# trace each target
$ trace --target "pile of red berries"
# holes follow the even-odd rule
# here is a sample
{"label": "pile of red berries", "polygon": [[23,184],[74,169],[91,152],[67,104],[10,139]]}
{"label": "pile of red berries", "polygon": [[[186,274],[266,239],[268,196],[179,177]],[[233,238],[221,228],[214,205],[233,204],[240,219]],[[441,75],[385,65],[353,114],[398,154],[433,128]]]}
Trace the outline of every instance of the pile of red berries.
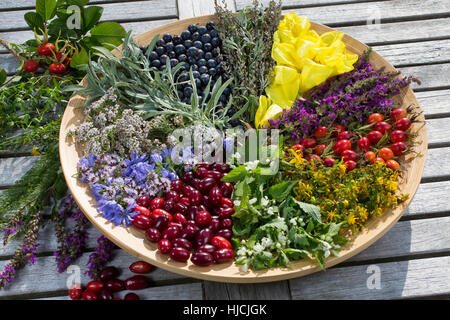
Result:
{"label": "pile of red berries", "polygon": [[[401,156],[407,149],[405,142],[407,135],[406,131],[411,127],[411,121],[407,116],[407,111],[404,109],[395,109],[391,111],[390,120],[385,120],[384,115],[378,113],[374,113],[369,116],[367,120],[367,125],[362,129],[371,130],[363,137],[359,133],[347,131],[344,126],[337,124],[330,130],[325,127],[320,127],[315,130],[314,135],[315,138],[303,138],[300,143],[291,147],[295,151],[300,150],[306,159],[310,161],[314,159],[320,161],[327,167],[332,167],[335,163],[336,158],[341,158],[348,172],[356,168],[358,164],[368,163],[372,164],[377,161],[385,162],[387,167],[397,171],[400,167],[398,162],[392,158],[397,156]],[[390,140],[390,146],[388,146]]]}
{"label": "pile of red berries", "polygon": [[231,217],[234,212],[234,203],[230,198],[233,191],[233,184],[226,182],[221,182],[222,177],[231,170],[228,165],[219,163],[214,164],[200,163],[191,171],[184,174],[181,179],[172,181],[170,191],[165,194],[164,198],[158,197],[152,199],[148,196],[141,196],[137,201],[138,206],[134,209],[140,213],[133,218],[133,226],[145,231],[146,239],[153,243],[158,243],[158,249],[161,254],[169,254],[172,260],[185,263],[190,257],[192,263],[199,266],[207,266],[215,263],[223,263],[233,260],[234,254],[230,241],[232,236],[232,229],[233,224]]}
{"label": "pile of red berries", "polygon": [[[77,300],[81,298],[84,300],[122,300],[119,298],[114,298],[113,294],[123,290],[140,290],[148,287],[148,279],[141,274],[149,273],[153,266],[143,261],[137,261],[128,266],[131,272],[138,274],[125,280],[118,279],[119,274],[119,270],[112,266],[106,267],[100,272],[97,280],[90,281],[86,286],[85,291],[80,284],[73,284],[69,290],[69,297],[73,300]],[[124,300],[140,300],[139,296],[132,292],[130,292],[125,295]]]}

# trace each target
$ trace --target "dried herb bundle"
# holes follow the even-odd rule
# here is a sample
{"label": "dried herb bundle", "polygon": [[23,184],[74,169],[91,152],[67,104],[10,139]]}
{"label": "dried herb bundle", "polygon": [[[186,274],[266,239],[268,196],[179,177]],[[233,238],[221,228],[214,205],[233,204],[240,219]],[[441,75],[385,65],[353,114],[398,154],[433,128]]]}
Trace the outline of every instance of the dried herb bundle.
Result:
{"label": "dried herb bundle", "polygon": [[232,94],[234,98],[234,111],[238,111],[244,108],[249,109],[241,115],[240,120],[250,123],[254,118],[258,105],[258,97],[262,94],[270,79],[270,75],[275,63],[271,56],[273,37],[281,18],[281,1],[270,0],[266,10],[257,0],[253,0],[253,5],[243,9],[238,15],[229,10],[224,2],[220,6],[215,0],[217,27],[220,36],[223,40],[223,47],[225,59],[223,63],[226,72],[233,77]]}

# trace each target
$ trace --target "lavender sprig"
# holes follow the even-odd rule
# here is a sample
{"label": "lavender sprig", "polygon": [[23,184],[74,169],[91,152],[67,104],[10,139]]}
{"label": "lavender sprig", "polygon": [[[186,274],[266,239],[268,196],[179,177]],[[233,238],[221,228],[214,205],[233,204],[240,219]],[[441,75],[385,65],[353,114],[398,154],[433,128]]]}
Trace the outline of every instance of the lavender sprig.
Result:
{"label": "lavender sprig", "polygon": [[83,274],[87,275],[93,279],[97,278],[99,273],[104,266],[112,259],[113,255],[113,251],[117,246],[104,236],[102,234],[97,240],[98,245],[92,254],[90,254],[89,259],[87,263],[88,270]]}

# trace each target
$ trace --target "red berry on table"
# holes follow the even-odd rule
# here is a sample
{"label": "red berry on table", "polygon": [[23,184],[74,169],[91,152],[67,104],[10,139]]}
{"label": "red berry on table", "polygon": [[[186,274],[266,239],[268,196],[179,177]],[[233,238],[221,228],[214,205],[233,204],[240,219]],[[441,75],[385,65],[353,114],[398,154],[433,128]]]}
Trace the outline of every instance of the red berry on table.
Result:
{"label": "red berry on table", "polygon": [[104,283],[102,281],[96,280],[94,280],[87,283],[86,288],[88,290],[94,292],[99,292],[104,287]]}
{"label": "red berry on table", "polygon": [[132,292],[128,293],[127,293],[124,298],[124,300],[140,300],[139,296],[136,294]]}
{"label": "red berry on table", "polygon": [[141,206],[147,208],[150,206],[151,200],[150,196],[146,194],[141,196],[136,200],[136,204],[139,206]]}
{"label": "red berry on table", "polygon": [[346,172],[348,172],[354,170],[356,168],[357,164],[355,161],[351,160],[348,160],[344,162],[344,164],[346,167]]}
{"label": "red berry on table", "polygon": [[389,148],[381,148],[378,153],[378,157],[382,158],[383,159],[386,161],[392,159],[394,155],[393,151]]}
{"label": "red berry on table", "polygon": [[397,142],[393,144],[392,144],[390,148],[396,156],[402,155],[407,148],[406,144],[403,142]]}
{"label": "red berry on table", "polygon": [[333,149],[336,154],[340,154],[345,150],[351,149],[351,143],[349,140],[343,139],[345,140],[341,140],[337,141],[333,147]]}
{"label": "red berry on table", "polygon": [[385,163],[385,160],[384,159],[380,157],[378,157],[374,158],[371,162],[371,164],[373,164],[377,162],[381,162]]}
{"label": "red berry on table", "polygon": [[110,266],[108,267],[106,267],[100,271],[99,276],[99,280],[103,282],[106,282],[117,277],[119,275],[119,271],[116,267]]}
{"label": "red berry on table", "polygon": [[391,159],[391,160],[386,161],[386,167],[387,167],[393,170],[399,170],[400,166],[398,162],[394,160]]}
{"label": "red berry on table", "polygon": [[207,226],[210,224],[211,220],[211,214],[207,211],[201,211],[197,213],[195,217],[195,224],[200,227]]}
{"label": "red berry on table", "polygon": [[398,120],[406,117],[407,113],[405,109],[401,109],[399,108],[391,111],[390,116],[392,121],[394,122],[398,121]]}
{"label": "red berry on table", "polygon": [[406,140],[406,133],[403,131],[400,130],[396,130],[392,132],[390,136],[391,141],[395,143],[396,142],[402,142]]}
{"label": "red berry on table", "polygon": [[350,160],[355,161],[357,158],[357,153],[355,151],[348,149],[349,150],[344,150],[341,154],[342,157],[344,162]]}
{"label": "red berry on table", "polygon": [[101,300],[112,300],[113,298],[112,294],[107,290],[103,288],[103,289],[100,290],[97,295],[100,301]]}
{"label": "red berry on table", "polygon": [[24,66],[24,70],[27,72],[32,73],[36,71],[39,67],[39,63],[37,61],[31,60],[29,60],[25,62]]}
{"label": "red berry on table", "polygon": [[326,136],[328,132],[327,128],[322,126],[322,127],[317,128],[314,132],[314,136],[317,138],[321,138],[326,137]]}
{"label": "red berry on table", "polygon": [[230,249],[232,248],[231,244],[226,238],[219,236],[214,236],[211,241],[211,244],[215,246],[215,247],[219,249],[223,249],[225,248]]}
{"label": "red berry on table", "polygon": [[185,262],[189,259],[190,255],[190,253],[187,249],[180,247],[175,247],[170,251],[170,255],[171,259],[172,259],[179,262]]}
{"label": "red berry on table", "polygon": [[351,136],[351,133],[348,131],[344,131],[340,132],[337,136],[337,140],[350,140]]}
{"label": "red berry on table", "polygon": [[369,124],[377,123],[380,122],[384,120],[384,116],[382,114],[378,113],[373,113],[368,117],[367,122]]}
{"label": "red berry on table", "polygon": [[232,249],[228,249],[224,248],[226,249],[221,249],[214,252],[214,258],[217,263],[223,263],[228,262],[234,259],[234,253]]}
{"label": "red berry on table", "polygon": [[82,294],[82,299],[85,300],[98,300],[98,298],[97,293],[89,290],[85,290]]}
{"label": "red berry on table", "polygon": [[81,284],[75,283],[74,285],[73,283],[69,289],[69,297],[73,300],[77,300],[81,298],[82,293],[82,289]]}
{"label": "red berry on table", "polygon": [[143,274],[150,272],[151,268],[152,270],[152,265],[144,261],[135,261],[129,266],[129,270],[134,273]]}
{"label": "red berry on table", "polygon": [[316,146],[316,140],[312,138],[303,138],[300,142],[300,144],[304,146],[306,148],[312,148]]}
{"label": "red berry on table", "polygon": [[38,45],[37,51],[38,55],[43,56],[52,56],[55,51],[55,46],[51,43],[46,43],[39,46]]}
{"label": "red berry on table", "polygon": [[345,131],[345,127],[339,124],[337,124],[333,126],[333,130],[332,135],[335,137],[340,133],[344,131]]}
{"label": "red berry on table", "polygon": [[138,214],[133,218],[132,223],[134,226],[140,229],[145,230],[151,227],[152,223],[153,223],[151,218],[147,216],[142,214]]}
{"label": "red berry on table", "polygon": [[358,141],[358,146],[361,150],[365,150],[365,151],[369,150],[370,146],[370,140],[366,137],[361,137]]}
{"label": "red berry on table", "polygon": [[364,155],[365,159],[370,162],[371,162],[376,158],[376,154],[372,151],[367,151]]}
{"label": "red berry on table", "polygon": [[320,144],[315,147],[313,151],[314,151],[314,154],[319,155],[319,156],[323,154],[324,150],[326,149],[326,145],[324,144]]}
{"label": "red berry on table", "polygon": [[[159,197],[152,199],[149,206],[152,211],[156,209],[160,209],[163,208],[165,201],[165,199]],[[169,191],[166,195],[166,200],[170,198],[167,198],[167,194],[173,192],[177,194],[176,191]],[[178,197],[177,199],[174,201],[178,201]]]}
{"label": "red berry on table", "polygon": [[159,251],[163,254],[167,254],[171,251],[172,247],[172,244],[170,240],[168,239],[161,239],[158,243],[158,247]]}
{"label": "red berry on table", "polygon": [[376,144],[380,141],[383,136],[383,134],[381,132],[377,131],[372,131],[367,134],[367,137],[371,143],[372,144]]}
{"label": "red berry on table", "polygon": [[291,147],[291,149],[295,151],[301,151],[303,153],[305,148],[302,144],[298,144]]}
{"label": "red berry on table", "polygon": [[395,129],[398,130],[406,131],[410,128],[411,124],[411,120],[407,118],[404,118],[397,120],[394,125]]}
{"label": "red berry on table", "polygon": [[381,132],[383,134],[390,131],[391,129],[391,125],[388,123],[384,121],[380,121],[382,122],[377,122],[374,127],[375,130]]}
{"label": "red berry on table", "polygon": [[125,284],[123,280],[117,279],[111,279],[105,283],[105,287],[108,291],[112,293],[124,290],[125,288]]}
{"label": "red berry on table", "polygon": [[214,263],[214,258],[212,254],[207,252],[200,252],[198,251],[194,253],[191,258],[192,263],[199,266],[206,266],[210,265]]}
{"label": "red berry on table", "polygon": [[151,215],[151,214],[150,210],[143,206],[137,206],[132,210],[139,213],[148,217],[152,216]]}
{"label": "red berry on table", "polygon": [[333,167],[335,162],[335,159],[331,158],[325,158],[323,162],[325,167]]}
{"label": "red berry on table", "polygon": [[158,209],[160,208],[153,210],[151,214],[151,217],[155,220],[161,215],[165,215],[169,218],[169,222],[171,222],[173,219],[172,215],[170,213],[163,209]]}
{"label": "red berry on table", "polygon": [[127,290],[141,290],[147,287],[148,287],[148,280],[145,276],[141,275],[135,275],[125,280],[125,285]]}
{"label": "red berry on table", "polygon": [[51,65],[50,63],[49,69],[50,73],[55,74],[61,74],[65,73],[67,69],[65,65],[61,63],[52,63]]}
{"label": "red berry on table", "polygon": [[307,159],[309,161],[313,160],[318,161],[322,160],[321,159],[319,155],[315,154],[311,154]]}

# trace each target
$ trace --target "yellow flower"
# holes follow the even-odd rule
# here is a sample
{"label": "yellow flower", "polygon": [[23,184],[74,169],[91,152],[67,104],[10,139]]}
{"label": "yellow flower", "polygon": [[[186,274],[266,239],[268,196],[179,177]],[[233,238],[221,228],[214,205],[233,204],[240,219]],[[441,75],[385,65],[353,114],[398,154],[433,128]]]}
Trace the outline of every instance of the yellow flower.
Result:
{"label": "yellow flower", "polygon": [[352,212],[349,216],[348,214],[347,221],[349,225],[355,225],[356,221],[356,218],[354,214]]}
{"label": "yellow flower", "polygon": [[36,149],[38,148],[34,145],[33,144],[33,148],[31,152],[31,155],[35,156],[39,156],[42,154]]}
{"label": "yellow flower", "polygon": [[272,50],[272,57],[277,64],[273,71],[273,75],[270,83],[266,88],[266,101],[260,101],[257,118],[254,123],[257,127],[268,123],[268,119],[276,119],[283,109],[290,109],[298,95],[302,95],[312,88],[322,83],[330,77],[353,70],[353,64],[358,60],[358,55],[347,52],[343,40],[344,34],[337,31],[327,32],[319,36],[315,31],[310,29],[311,25],[307,17],[297,16],[294,11],[285,15],[284,19],[279,24],[278,29],[274,34]]}

